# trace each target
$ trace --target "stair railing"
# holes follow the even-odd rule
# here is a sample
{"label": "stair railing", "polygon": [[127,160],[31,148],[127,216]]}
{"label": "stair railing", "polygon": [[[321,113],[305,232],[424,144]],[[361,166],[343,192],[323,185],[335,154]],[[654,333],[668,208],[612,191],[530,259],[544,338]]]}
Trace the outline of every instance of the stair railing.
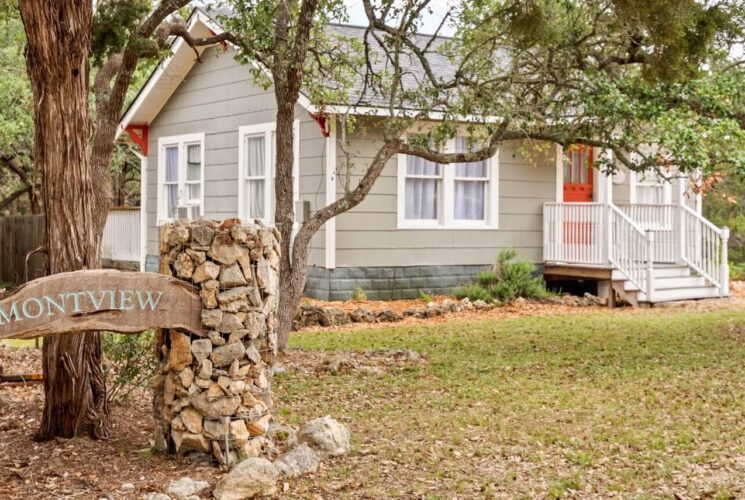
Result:
{"label": "stair railing", "polygon": [[708,220],[687,206],[680,205],[680,231],[682,259],[685,263],[702,275],[708,282],[719,287],[721,295],[727,295],[729,290],[729,274],[727,245],[729,237],[729,231],[727,227],[719,228]]}
{"label": "stair railing", "polygon": [[609,219],[609,239],[612,243],[609,247],[609,262],[642,292],[647,294],[649,301],[653,293],[654,251],[654,231],[646,231],[625,213],[613,204],[607,204]]}

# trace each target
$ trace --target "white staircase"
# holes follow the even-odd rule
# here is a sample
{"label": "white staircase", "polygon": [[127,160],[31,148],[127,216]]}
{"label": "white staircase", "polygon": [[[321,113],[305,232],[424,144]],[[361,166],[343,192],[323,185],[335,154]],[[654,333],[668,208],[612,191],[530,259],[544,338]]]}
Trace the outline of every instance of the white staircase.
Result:
{"label": "white staircase", "polygon": [[722,297],[729,296],[729,273],[727,253],[728,229],[718,227],[685,205],[621,205],[594,203],[552,203],[544,205],[544,259],[547,263],[587,269],[609,268],[612,288],[620,297],[633,305],[650,305],[673,301]]}
{"label": "white staircase", "polygon": [[676,301],[723,297],[719,285],[708,283],[704,277],[698,274],[687,265],[663,264],[655,265],[653,272],[653,289],[652,300],[632,282],[624,277],[623,273],[614,269],[612,273],[613,288],[621,298],[633,305],[653,304]]}

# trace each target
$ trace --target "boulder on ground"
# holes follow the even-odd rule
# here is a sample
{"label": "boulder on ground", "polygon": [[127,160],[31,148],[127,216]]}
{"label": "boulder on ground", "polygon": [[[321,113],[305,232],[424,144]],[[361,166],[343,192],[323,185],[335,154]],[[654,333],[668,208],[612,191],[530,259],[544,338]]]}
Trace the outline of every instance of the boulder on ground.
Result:
{"label": "boulder on ground", "polygon": [[186,500],[190,497],[197,495],[209,487],[209,483],[204,481],[194,480],[188,477],[184,477],[176,481],[171,481],[168,486],[166,492],[171,497],[176,500]]}
{"label": "boulder on ground", "polygon": [[277,489],[276,483],[280,474],[279,470],[270,462],[263,458],[248,458],[240,463],[219,481],[213,493],[217,500],[241,500],[265,496],[275,495]]}
{"label": "boulder on ground", "polygon": [[339,422],[327,415],[321,418],[316,419],[306,423],[298,432],[297,438],[299,443],[307,443],[310,447],[314,449],[324,456],[340,456],[349,452],[351,448],[349,431]]}
{"label": "boulder on ground", "polygon": [[277,458],[273,463],[283,475],[292,478],[317,471],[320,463],[320,455],[306,444],[304,443]]}

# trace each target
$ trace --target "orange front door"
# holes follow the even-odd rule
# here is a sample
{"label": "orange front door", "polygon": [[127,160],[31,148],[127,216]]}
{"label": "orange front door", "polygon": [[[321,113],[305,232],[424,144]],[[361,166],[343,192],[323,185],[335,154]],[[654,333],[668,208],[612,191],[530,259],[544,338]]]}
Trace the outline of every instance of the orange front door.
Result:
{"label": "orange front door", "polygon": [[[570,146],[565,155],[564,162],[563,177],[564,181],[563,188],[563,201],[566,203],[593,202],[593,156],[591,147],[580,145]],[[578,219],[564,222],[564,243],[568,245],[589,245],[593,243],[593,228],[591,222],[583,220],[581,215],[577,212]]]}
{"label": "orange front door", "polygon": [[564,168],[563,202],[593,202],[593,156],[592,147],[576,145],[569,148],[564,159]]}

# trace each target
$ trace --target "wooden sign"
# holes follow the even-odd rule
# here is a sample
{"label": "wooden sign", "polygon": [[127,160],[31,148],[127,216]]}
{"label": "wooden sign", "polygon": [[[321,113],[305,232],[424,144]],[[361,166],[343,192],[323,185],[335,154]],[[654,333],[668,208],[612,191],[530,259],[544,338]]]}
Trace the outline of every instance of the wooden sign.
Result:
{"label": "wooden sign", "polygon": [[107,270],[83,270],[39,278],[19,287],[13,294],[0,301],[0,339],[29,338],[94,330],[103,330],[124,333],[137,333],[153,328],[171,328],[202,334],[201,315],[202,302],[199,296],[189,284],[176,278],[154,273]]}

